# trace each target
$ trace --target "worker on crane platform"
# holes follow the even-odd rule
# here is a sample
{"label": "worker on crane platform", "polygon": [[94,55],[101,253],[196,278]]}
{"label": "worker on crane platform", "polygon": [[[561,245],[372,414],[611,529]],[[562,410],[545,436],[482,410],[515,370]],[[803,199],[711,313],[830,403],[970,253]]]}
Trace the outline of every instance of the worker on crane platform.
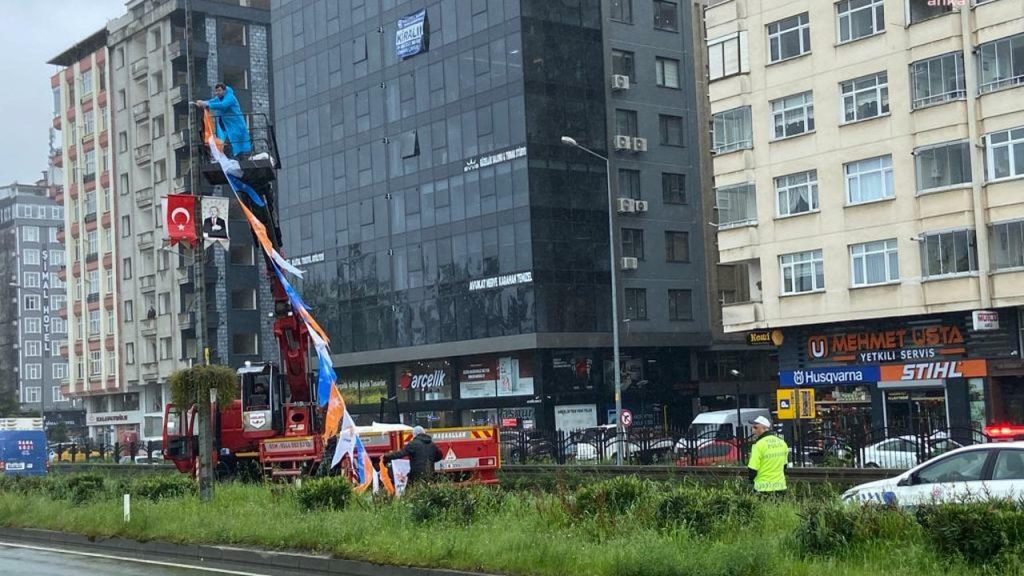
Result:
{"label": "worker on crane platform", "polygon": [[229,155],[235,157],[251,154],[252,150],[252,144],[247,125],[238,100],[234,94],[233,89],[223,83],[217,83],[214,88],[215,97],[210,100],[199,100],[195,103],[197,107],[210,109],[216,119],[217,138],[231,145]]}

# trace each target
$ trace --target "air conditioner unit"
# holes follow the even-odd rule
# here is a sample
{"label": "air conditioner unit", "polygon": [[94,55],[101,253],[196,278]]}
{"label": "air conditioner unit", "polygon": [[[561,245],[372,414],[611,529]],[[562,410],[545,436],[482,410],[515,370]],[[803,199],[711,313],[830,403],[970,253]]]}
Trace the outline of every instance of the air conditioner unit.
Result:
{"label": "air conditioner unit", "polygon": [[633,150],[637,152],[647,152],[648,148],[647,138],[637,137],[633,137]]}
{"label": "air conditioner unit", "polygon": [[620,213],[631,213],[635,212],[635,200],[628,198],[617,198],[617,211]]}
{"label": "air conditioner unit", "polygon": [[635,257],[621,257],[621,269],[626,270],[634,270],[638,268],[638,259]]}
{"label": "air conditioner unit", "polygon": [[626,150],[632,150],[633,146],[633,138],[629,136],[625,135],[616,135],[614,138],[614,146],[615,150],[619,151]]}
{"label": "air conditioner unit", "polygon": [[612,88],[615,90],[628,90],[630,87],[630,80],[629,76],[616,74],[612,76]]}
{"label": "air conditioner unit", "polygon": [[634,203],[636,213],[648,212],[648,201],[637,200]]}

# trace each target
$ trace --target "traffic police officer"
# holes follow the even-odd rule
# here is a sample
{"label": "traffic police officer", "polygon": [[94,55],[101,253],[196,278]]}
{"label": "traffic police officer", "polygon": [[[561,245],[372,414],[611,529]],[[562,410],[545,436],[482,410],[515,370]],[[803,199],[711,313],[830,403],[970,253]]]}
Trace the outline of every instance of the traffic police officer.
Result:
{"label": "traffic police officer", "polygon": [[748,466],[749,477],[754,486],[754,490],[760,494],[776,496],[783,494],[787,488],[785,476],[785,468],[788,462],[789,448],[785,441],[771,431],[771,421],[764,416],[760,416],[750,422],[755,433],[758,437],[752,449]]}

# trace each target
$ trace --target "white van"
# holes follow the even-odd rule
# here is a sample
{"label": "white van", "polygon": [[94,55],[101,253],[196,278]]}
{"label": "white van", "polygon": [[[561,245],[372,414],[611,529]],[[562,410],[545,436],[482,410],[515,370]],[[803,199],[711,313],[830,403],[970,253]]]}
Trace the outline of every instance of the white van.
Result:
{"label": "white van", "polygon": [[[695,449],[716,440],[726,440],[734,438],[735,430],[739,427],[741,437],[745,439],[754,434],[749,422],[762,415],[771,421],[771,411],[767,408],[742,408],[738,411],[735,409],[706,412],[699,414],[690,425],[685,436],[676,442],[676,450],[680,455],[690,449]],[[741,421],[737,422],[738,415]]]}

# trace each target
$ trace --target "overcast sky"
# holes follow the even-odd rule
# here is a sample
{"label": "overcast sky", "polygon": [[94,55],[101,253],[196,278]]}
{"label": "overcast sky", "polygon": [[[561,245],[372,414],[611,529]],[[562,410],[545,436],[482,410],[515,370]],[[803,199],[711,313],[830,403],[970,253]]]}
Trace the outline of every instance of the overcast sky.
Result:
{"label": "overcast sky", "polygon": [[125,13],[125,0],[0,0],[0,76],[4,81],[0,94],[0,186],[16,181],[33,182],[41,177],[41,171],[47,168],[49,137],[48,129],[52,124],[52,92],[49,79],[57,69],[47,62],[82,39],[104,27],[108,21]]}

